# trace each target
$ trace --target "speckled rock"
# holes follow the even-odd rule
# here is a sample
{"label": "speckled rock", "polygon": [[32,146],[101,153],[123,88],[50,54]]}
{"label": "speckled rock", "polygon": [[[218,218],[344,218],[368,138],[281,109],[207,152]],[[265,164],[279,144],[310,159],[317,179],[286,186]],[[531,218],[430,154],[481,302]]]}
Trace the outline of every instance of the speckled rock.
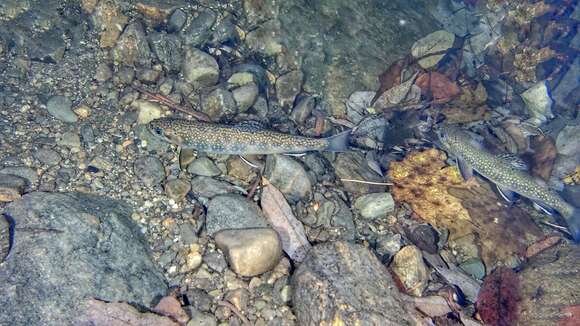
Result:
{"label": "speckled rock", "polygon": [[238,274],[242,276],[255,276],[266,272],[274,268],[280,259],[282,254],[282,246],[278,234],[273,229],[267,228],[253,228],[249,229],[221,230],[214,235],[216,244],[224,253],[231,269]]}
{"label": "speckled rock", "polygon": [[408,293],[419,297],[427,286],[429,276],[429,271],[424,262],[421,251],[417,247],[410,245],[402,248],[394,257],[392,265],[392,270],[398,277],[405,287]]}
{"label": "speckled rock", "polygon": [[152,156],[146,156],[137,159],[134,164],[134,173],[145,185],[150,186],[156,185],[162,182],[165,177],[165,170],[163,165],[160,160],[156,157]]}
{"label": "speckled rock", "polygon": [[219,67],[215,59],[210,55],[200,50],[193,48],[191,48],[186,51],[182,66],[182,72],[186,81],[192,84],[194,88],[197,88],[215,85],[217,83],[219,75]]}
{"label": "speckled rock", "polygon": [[303,263],[298,268],[293,275],[291,280],[292,290],[292,306],[299,325],[314,325],[329,324],[352,325],[356,324],[367,325],[414,325],[409,314],[403,307],[402,299],[392,278],[386,269],[369,250],[360,245],[344,242],[331,242],[314,246]]}
{"label": "speckled rock", "polygon": [[[339,153],[337,158],[333,163],[336,175],[341,179],[354,180],[361,180],[375,182],[384,182],[383,178],[369,168],[365,158],[361,153],[351,152],[347,153]],[[343,181],[344,189],[348,192],[355,194],[360,194],[384,192],[387,186],[367,184],[355,182]]]}
{"label": "speckled rock", "polygon": [[268,155],[267,157],[264,175],[270,182],[284,194],[289,201],[297,201],[309,197],[312,190],[312,184],[309,176],[302,165],[297,161],[289,156],[281,155]]}
{"label": "speckled rock", "polygon": [[240,195],[228,194],[216,196],[210,201],[207,208],[206,225],[206,230],[209,235],[213,235],[220,230],[231,229],[253,228],[266,227],[267,223],[258,206],[253,202]]}
{"label": "speckled rock", "polygon": [[183,55],[183,51],[181,39],[176,35],[163,33],[163,32],[149,34],[149,42],[153,51],[159,60],[169,72],[177,72],[182,68]]}
{"label": "speckled rock", "polygon": [[[561,244],[535,256],[525,265],[520,273],[520,292],[521,300],[518,304],[519,310],[519,317],[518,324],[531,326],[552,325],[558,324],[566,316],[561,310],[574,306],[580,305],[580,299],[578,295],[578,284],[580,284],[580,248],[570,244]],[[572,322],[566,325],[574,325]]]}
{"label": "speckled rock", "polygon": [[49,325],[72,325],[81,312],[81,302],[87,298],[98,298],[103,300],[133,302],[143,306],[151,306],[155,298],[166,294],[167,288],[164,278],[150,259],[147,245],[138,228],[131,219],[131,210],[127,205],[108,198],[78,193],[38,193],[30,193],[8,206],[7,213],[14,218],[16,225],[29,226],[32,231],[16,230],[15,244],[11,254],[0,269],[0,302],[3,308],[0,318],[1,325],[36,325],[40,322]]}
{"label": "speckled rock", "polygon": [[72,123],[77,122],[78,118],[77,117],[72,110],[72,101],[68,97],[64,96],[57,95],[51,97],[46,104],[46,108],[51,115],[57,119],[62,121]]}
{"label": "speckled rock", "polygon": [[238,112],[237,104],[233,95],[229,90],[222,88],[217,88],[202,98],[202,111],[208,115],[213,121],[218,121],[225,117],[231,117]]}
{"label": "speckled rock", "polygon": [[113,58],[116,62],[131,66],[149,66],[151,63],[151,53],[148,41],[145,34],[143,27],[140,23],[134,22],[127,26],[119,38],[112,52]]}

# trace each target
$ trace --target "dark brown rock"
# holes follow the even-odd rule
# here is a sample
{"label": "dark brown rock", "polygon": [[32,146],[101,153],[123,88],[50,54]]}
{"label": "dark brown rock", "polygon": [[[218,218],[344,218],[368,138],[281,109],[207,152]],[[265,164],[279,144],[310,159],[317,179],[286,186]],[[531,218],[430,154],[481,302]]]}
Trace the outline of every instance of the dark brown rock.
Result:
{"label": "dark brown rock", "polygon": [[312,249],[304,262],[297,270],[293,276],[292,280],[294,312],[297,318],[297,324],[302,325],[340,324],[351,325],[357,324],[364,325],[412,325],[412,316],[404,309],[399,293],[391,276],[386,269],[369,250],[362,246],[345,242],[333,242],[317,245]]}

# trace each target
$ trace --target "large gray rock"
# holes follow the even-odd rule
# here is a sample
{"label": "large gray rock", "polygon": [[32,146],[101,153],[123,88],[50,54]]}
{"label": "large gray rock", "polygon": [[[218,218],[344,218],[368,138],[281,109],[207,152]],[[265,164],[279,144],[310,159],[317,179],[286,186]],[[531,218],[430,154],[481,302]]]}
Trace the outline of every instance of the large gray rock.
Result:
{"label": "large gray rock", "polygon": [[345,107],[343,101],[354,91],[364,89],[374,89],[378,87],[377,77],[393,62],[408,52],[414,41],[437,29],[439,25],[427,11],[429,1],[415,0],[411,1],[399,0],[390,1],[376,0],[362,1],[336,0],[308,1],[244,1],[244,7],[247,18],[259,27],[248,34],[246,40],[250,48],[265,55],[274,55],[287,52],[281,48],[286,47],[288,53],[296,56],[287,60],[295,59],[304,75],[304,90],[310,93],[322,94],[323,98],[329,101],[334,112],[344,114]]}
{"label": "large gray rock", "polygon": [[149,256],[146,243],[130,218],[131,210],[125,204],[103,197],[79,193],[43,193],[37,192],[26,195],[20,200],[9,205],[7,212],[15,221],[16,226],[14,246],[10,255],[0,267],[0,304],[3,308],[0,314],[0,325],[75,325],[74,319],[83,312],[78,310],[87,299],[96,298],[108,301],[127,301],[150,307],[154,298],[165,294],[167,287],[163,275],[156,269]]}
{"label": "large gray rock", "polygon": [[266,221],[257,205],[253,202],[240,195],[228,194],[215,196],[209,203],[207,208],[206,227],[208,235],[213,235],[220,230],[231,229],[258,228],[267,226]]}
{"label": "large gray rock", "polygon": [[318,245],[311,249],[305,261],[298,268],[292,278],[292,286],[293,290],[292,301],[298,325],[344,324],[349,325],[411,325],[411,318],[409,314],[404,308],[397,288],[391,276],[386,269],[369,250],[362,246],[346,242],[332,242]]}

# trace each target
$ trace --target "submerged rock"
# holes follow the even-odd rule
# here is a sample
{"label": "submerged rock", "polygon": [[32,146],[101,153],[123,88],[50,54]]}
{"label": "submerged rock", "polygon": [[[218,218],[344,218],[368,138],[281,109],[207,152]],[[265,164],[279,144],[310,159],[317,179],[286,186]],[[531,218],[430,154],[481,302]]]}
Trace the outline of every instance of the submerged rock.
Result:
{"label": "submerged rock", "polygon": [[131,220],[131,210],[126,205],[108,198],[78,193],[31,193],[8,206],[7,212],[15,221],[17,228],[14,246],[11,254],[0,268],[0,303],[3,307],[0,316],[0,325],[35,325],[39,323],[54,325],[71,325],[81,313],[81,302],[88,298],[97,298],[109,301],[127,301],[150,307],[155,297],[165,295],[167,288],[163,275],[156,269],[149,256],[147,246],[138,228]]}
{"label": "submerged rock", "polygon": [[266,221],[257,205],[251,201],[241,196],[232,194],[216,195],[209,203],[207,208],[206,227],[208,235],[213,235],[220,230],[231,229],[256,228],[268,226]]}
{"label": "submerged rock", "polygon": [[51,115],[57,119],[62,121],[72,123],[77,122],[78,119],[72,109],[72,101],[68,97],[57,95],[50,98],[46,104],[46,108]]}
{"label": "submerged rock", "polygon": [[399,293],[391,276],[384,267],[369,250],[362,246],[345,242],[334,242],[317,245],[311,249],[305,261],[298,268],[292,277],[292,304],[299,325],[318,325],[325,324],[350,325],[354,324],[369,325],[412,325],[411,318],[408,312],[404,309]]}
{"label": "submerged rock", "polygon": [[415,59],[421,58],[418,62],[421,67],[427,69],[436,65],[443,58],[445,54],[444,52],[453,46],[455,35],[444,30],[439,30],[428,35],[416,41],[413,45],[411,49],[412,54]]}
{"label": "submerged rock", "polygon": [[268,155],[267,158],[264,174],[268,180],[286,196],[289,201],[297,201],[306,198],[311,195],[312,184],[310,179],[303,166],[298,162],[290,157],[283,155]]}
{"label": "submerged rock", "polygon": [[200,50],[193,48],[191,48],[186,51],[182,66],[182,72],[186,81],[192,84],[193,88],[198,88],[215,85],[217,83],[219,75],[219,67],[215,59],[210,55]]}
{"label": "submerged rock", "polygon": [[354,206],[360,213],[363,218],[372,220],[386,215],[394,210],[395,204],[393,199],[390,193],[374,193],[361,196],[355,202]]}
{"label": "submerged rock", "polygon": [[[534,326],[559,324],[560,325],[574,325],[573,321],[574,315],[567,315],[564,311],[569,308],[580,305],[580,299],[578,295],[578,284],[580,284],[580,266],[578,262],[580,258],[580,247],[572,245],[559,245],[533,257],[520,273],[520,288],[519,317],[518,324]],[[565,318],[569,320],[569,324],[564,323]]]}
{"label": "submerged rock", "polygon": [[267,228],[254,228],[248,229],[223,230],[215,234],[215,238],[216,244],[225,254],[231,269],[238,274],[242,276],[253,276],[261,274],[274,268],[280,259],[282,254],[282,246],[278,234],[273,229]]}
{"label": "submerged rock", "polygon": [[429,271],[424,262],[421,251],[416,247],[411,245],[404,247],[394,256],[392,270],[399,278],[409,293],[415,296],[420,296],[427,285],[429,277]]}

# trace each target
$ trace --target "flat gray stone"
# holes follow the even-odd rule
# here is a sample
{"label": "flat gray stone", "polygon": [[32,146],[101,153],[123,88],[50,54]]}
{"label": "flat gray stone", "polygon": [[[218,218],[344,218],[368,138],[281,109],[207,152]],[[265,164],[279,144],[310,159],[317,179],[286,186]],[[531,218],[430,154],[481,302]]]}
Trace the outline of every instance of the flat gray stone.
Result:
{"label": "flat gray stone", "polygon": [[57,95],[53,96],[47,101],[46,106],[47,109],[50,114],[57,119],[62,121],[72,123],[77,122],[78,118],[72,110],[72,101],[68,97],[64,96]]}
{"label": "flat gray stone", "polygon": [[98,298],[102,300],[131,302],[150,307],[155,298],[166,294],[167,288],[163,275],[157,270],[148,253],[148,245],[131,219],[131,209],[123,203],[104,197],[78,193],[46,193],[36,192],[25,195],[21,200],[11,203],[6,211],[14,220],[16,225],[15,240],[11,254],[0,267],[0,303],[3,307],[0,316],[0,325],[72,325],[81,313],[83,300],[90,298]]}

